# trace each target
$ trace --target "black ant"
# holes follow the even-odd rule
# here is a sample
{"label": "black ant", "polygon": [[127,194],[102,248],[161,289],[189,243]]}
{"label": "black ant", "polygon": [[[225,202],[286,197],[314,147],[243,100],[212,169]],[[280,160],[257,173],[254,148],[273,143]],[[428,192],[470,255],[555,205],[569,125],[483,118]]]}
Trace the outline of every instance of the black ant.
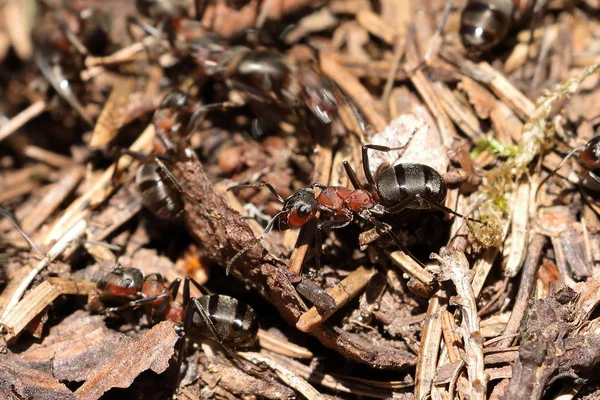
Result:
{"label": "black ant", "polygon": [[[319,73],[313,67],[303,66],[294,69],[281,53],[273,50],[257,49],[239,45],[232,45],[219,35],[213,32],[204,32],[200,30],[201,34],[188,36],[184,41],[174,41],[172,44],[176,50],[194,59],[206,76],[222,79],[230,89],[237,90],[259,118],[252,123],[252,132],[255,138],[263,136],[263,131],[273,118],[273,106],[281,110],[293,110],[304,104],[323,123],[330,124],[336,113],[339,104],[345,103],[353,107],[353,112],[357,113],[354,106],[345,97],[333,81]],[[242,105],[229,102],[228,107]]]}
{"label": "black ant", "polygon": [[257,340],[258,322],[256,313],[250,306],[230,296],[204,294],[197,298],[190,296],[190,282],[202,293],[206,293],[205,289],[189,276],[185,278],[183,289],[183,303],[176,302],[176,297],[182,279],[177,279],[167,286],[164,282],[162,275],[155,273],[144,277],[140,269],[119,266],[109,273],[97,280],[97,286],[101,293],[101,298],[118,298],[123,299],[136,298],[116,307],[108,307],[105,311],[116,312],[132,307],[144,306],[144,312],[153,322],[168,320],[174,323],[182,337],[179,347],[177,366],[177,385],[179,381],[179,370],[184,359],[186,339],[198,342],[207,339],[216,341],[232,360],[241,368],[248,372],[253,372],[232,352],[231,348],[247,348],[253,346]]}
{"label": "black ant", "polygon": [[[444,180],[436,170],[424,164],[406,163],[384,168],[375,176],[371,173],[368,150],[385,151],[398,150],[404,147],[391,148],[386,146],[371,144],[362,145],[362,162],[365,175],[370,186],[370,190],[364,189],[360,183],[355,172],[346,160],[342,163],[354,188],[316,184],[298,190],[285,200],[281,198],[270,184],[263,182],[258,184],[236,185],[227,190],[251,187],[259,187],[266,186],[283,204],[283,209],[272,218],[262,234],[237,253],[227,265],[227,274],[236,260],[266,236],[278,221],[278,229],[282,231],[301,227],[314,218],[319,211],[334,215],[335,219],[319,222],[317,226],[316,245],[316,259],[317,269],[320,265],[321,245],[321,232],[323,228],[336,229],[342,228],[353,222],[357,216],[369,221],[383,234],[388,234],[399,248],[405,249],[400,240],[393,232],[390,225],[378,219],[382,216],[399,213],[406,209],[435,209],[464,218],[464,216],[444,206],[447,190]],[[484,224],[484,222],[467,217],[468,220]],[[314,189],[320,189],[320,194],[316,194]]]}
{"label": "black ant", "polygon": [[273,104],[285,110],[294,109],[303,104],[323,123],[331,123],[340,103],[349,103],[334,82],[310,67],[306,66],[292,68],[280,52],[269,50],[252,49],[244,46],[234,46],[228,47],[224,45],[222,39],[215,35],[210,35],[218,46],[211,43],[205,43],[194,49],[199,64],[211,75],[223,78],[231,89],[238,90],[249,104],[256,109],[261,104]]}
{"label": "black ant", "polygon": [[540,183],[536,191],[536,198],[538,192],[545,182],[559,171],[566,162],[575,155],[579,155],[577,162],[583,167],[584,171],[580,180],[580,185],[586,189],[594,191],[600,191],[600,136],[598,136],[585,143],[571,150],[560,162]]}
{"label": "black ant", "polygon": [[[142,204],[158,218],[168,220],[176,220],[182,215],[184,206],[182,196],[187,194],[164,163],[171,161],[171,154],[179,150],[178,145],[172,139],[178,139],[178,143],[185,142],[201,116],[209,110],[222,107],[224,103],[218,103],[200,106],[193,110],[187,93],[179,90],[173,90],[166,94],[161,104],[153,116],[153,123],[156,129],[155,154],[151,156],[123,149],[117,149],[118,156],[129,155],[143,162],[136,172],[135,181],[141,195]],[[112,180],[116,179],[116,169]],[[191,150],[185,148],[185,152]]]}

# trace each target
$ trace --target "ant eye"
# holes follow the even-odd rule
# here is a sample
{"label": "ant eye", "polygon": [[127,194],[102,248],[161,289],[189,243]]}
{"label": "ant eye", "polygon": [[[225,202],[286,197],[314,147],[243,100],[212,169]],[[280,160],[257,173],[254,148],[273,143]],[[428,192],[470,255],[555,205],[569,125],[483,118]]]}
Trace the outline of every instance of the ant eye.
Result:
{"label": "ant eye", "polygon": [[240,319],[236,319],[232,321],[232,325],[231,325],[234,330],[241,330],[243,327],[243,323]]}
{"label": "ant eye", "polygon": [[311,207],[310,207],[307,205],[302,205],[295,210],[296,214],[300,217],[308,217],[311,213],[312,212]]}
{"label": "ant eye", "polygon": [[310,220],[314,216],[315,212],[313,208],[308,205],[303,205],[294,208],[289,214],[287,222],[288,222],[290,228],[298,228],[302,226]]}

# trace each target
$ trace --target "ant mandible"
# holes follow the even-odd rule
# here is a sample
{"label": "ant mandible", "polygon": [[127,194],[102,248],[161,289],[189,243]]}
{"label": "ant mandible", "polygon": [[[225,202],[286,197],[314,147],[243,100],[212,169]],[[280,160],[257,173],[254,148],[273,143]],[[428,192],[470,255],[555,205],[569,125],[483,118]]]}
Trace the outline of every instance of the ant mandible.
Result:
{"label": "ant mandible", "polygon": [[[388,234],[399,248],[405,250],[400,240],[392,231],[392,226],[378,219],[382,216],[399,213],[406,209],[435,209],[483,224],[487,223],[466,217],[443,205],[447,192],[447,187],[441,175],[434,169],[424,164],[404,163],[387,167],[375,176],[371,173],[368,151],[373,150],[387,152],[404,148],[405,146],[392,148],[387,146],[371,144],[364,144],[362,148],[362,162],[364,171],[370,190],[363,188],[359,181],[355,172],[346,160],[342,163],[354,189],[341,186],[329,186],[316,183],[307,188],[300,189],[284,200],[269,183],[236,185],[227,190],[254,187],[267,187],[283,204],[283,209],[272,218],[262,234],[239,251],[229,262],[226,269],[227,275],[237,259],[261,241],[273,228],[277,221],[279,231],[300,228],[315,217],[318,211],[335,215],[334,219],[319,222],[317,226],[316,243],[316,266],[320,267],[321,246],[322,236],[321,232],[324,228],[335,229],[343,228],[353,222],[357,216],[369,221],[383,234]],[[322,191],[318,194],[314,193],[316,188]]]}

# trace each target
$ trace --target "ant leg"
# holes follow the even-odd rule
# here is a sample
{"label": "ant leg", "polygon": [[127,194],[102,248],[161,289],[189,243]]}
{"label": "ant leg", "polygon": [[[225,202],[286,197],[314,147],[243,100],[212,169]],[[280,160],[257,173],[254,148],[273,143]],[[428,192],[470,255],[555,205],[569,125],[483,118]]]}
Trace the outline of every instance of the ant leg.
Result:
{"label": "ant leg", "polygon": [[209,291],[207,289],[192,278],[190,277],[186,277],[190,280],[188,281],[193,284],[196,288],[203,296],[205,295],[209,295]]}
{"label": "ant leg", "polygon": [[418,130],[414,130],[405,144],[401,146],[397,147],[391,147],[382,145],[372,144],[364,144],[362,147],[362,159],[364,172],[366,177],[369,184],[373,189],[377,187],[375,179],[372,173],[371,174],[370,163],[368,153],[368,149],[378,151],[387,152],[395,150],[400,150],[408,146],[412,138]]}
{"label": "ant leg", "polygon": [[192,283],[198,290],[203,296],[208,294],[208,290],[206,289],[192,278],[188,276],[185,277],[185,278],[183,290],[183,305],[184,309],[187,307],[191,298],[190,293],[190,283]]}
{"label": "ant leg", "polygon": [[408,76],[411,76],[412,74],[428,65],[430,60],[435,52],[438,51],[442,38],[443,30],[446,24],[447,19],[450,13],[453,6],[454,0],[449,0],[446,5],[444,12],[434,34],[430,40],[427,51],[423,57],[416,66],[411,69],[406,71]]}
{"label": "ant leg", "polygon": [[180,278],[176,278],[168,287],[168,292],[169,290],[171,294],[174,300],[175,299],[176,299],[179,288],[181,283],[181,279]]}
{"label": "ant leg", "polygon": [[381,235],[386,234],[392,239],[394,243],[400,250],[406,254],[418,264],[423,268],[427,267],[411,253],[402,243],[399,237],[394,233],[390,224],[380,221],[373,217],[370,217],[370,220]]}
{"label": "ant leg", "polygon": [[202,208],[202,206],[197,199],[193,197],[186,192],[173,174],[167,167],[161,159],[160,157],[155,155],[153,158],[154,163],[158,165],[165,175],[171,182],[181,195],[185,196],[187,198],[197,206],[197,207]]}
{"label": "ant leg", "polygon": [[315,258],[316,267],[319,271],[321,267],[320,260],[322,253],[322,229],[339,229],[348,226],[354,219],[352,212],[348,212],[344,215],[346,219],[342,219],[320,222],[317,226],[315,243],[316,241],[316,253]]}
{"label": "ant leg", "polygon": [[[231,358],[238,368],[242,369],[245,373],[251,374],[254,372],[252,367],[248,367],[240,357],[234,353],[231,349],[224,344],[221,338],[208,313],[204,308],[197,298],[191,298],[191,302],[192,302],[189,306],[193,311],[197,311],[202,320],[208,328],[210,330],[213,340],[217,342],[225,352],[227,356]],[[187,309],[186,312],[187,315]]]}
{"label": "ant leg", "polygon": [[354,170],[350,165],[348,161],[343,161],[342,163],[345,170],[348,176],[350,181],[355,189],[362,189],[362,186],[359,181],[355,171]]}
{"label": "ant leg", "polygon": [[[183,334],[181,338],[181,342],[179,344],[178,355],[176,364],[176,368],[175,389],[177,390],[179,386],[180,382],[181,372],[181,368],[185,354],[185,346],[187,339],[187,332],[190,332],[193,323],[194,309],[190,307],[185,306],[185,313],[183,327]],[[186,283],[188,286],[188,297],[189,295],[189,284],[186,278],[186,282],[184,284],[184,304],[186,301],[185,295],[186,289]]]}
{"label": "ant leg", "polygon": [[482,221],[469,217],[467,217],[447,207],[427,198],[421,195],[417,194],[412,196],[411,196],[393,206],[386,208],[386,212],[393,214],[397,214],[399,213],[415,202],[424,203],[429,206],[429,208],[435,209],[446,213],[451,214],[470,221],[479,223],[488,226],[486,222]]}
{"label": "ant leg", "polygon": [[0,219],[7,218],[12,225],[27,242],[31,248],[33,250],[42,258],[40,259],[45,259],[46,257],[38,248],[29,237],[23,230],[20,225],[15,216],[9,210],[4,208],[5,207],[0,206]]}
{"label": "ant leg", "polygon": [[564,164],[572,157],[578,152],[582,150],[588,144],[586,143],[571,150],[547,176],[541,181],[536,190],[534,197],[537,201],[537,196],[540,189],[547,180],[551,177],[557,174],[557,173]]}
{"label": "ant leg", "polygon": [[279,195],[275,189],[270,183],[264,182],[260,182],[256,184],[242,184],[231,186],[227,189],[227,191],[236,190],[244,188],[257,188],[266,187],[270,190],[272,194],[274,194],[281,203],[285,202],[283,198]]}
{"label": "ant leg", "polygon": [[158,273],[152,273],[148,275],[147,274],[144,278],[144,282],[145,281],[151,280],[148,278],[153,278],[157,281],[162,284],[164,280],[162,275]]}
{"label": "ant leg", "polygon": [[157,300],[164,299],[168,298],[169,293],[161,293],[160,295],[152,296],[147,298],[143,298],[131,301],[124,304],[118,307],[112,307],[106,308],[107,311],[112,312],[119,312],[131,307],[138,307],[147,304],[149,304]]}
{"label": "ant leg", "polygon": [[226,267],[226,275],[229,275],[231,268],[237,259],[240,257],[261,241],[272,229],[275,223],[283,213],[287,212],[286,210],[282,210],[273,217],[261,235],[257,238],[251,241],[243,248],[237,253],[234,256],[228,263]]}

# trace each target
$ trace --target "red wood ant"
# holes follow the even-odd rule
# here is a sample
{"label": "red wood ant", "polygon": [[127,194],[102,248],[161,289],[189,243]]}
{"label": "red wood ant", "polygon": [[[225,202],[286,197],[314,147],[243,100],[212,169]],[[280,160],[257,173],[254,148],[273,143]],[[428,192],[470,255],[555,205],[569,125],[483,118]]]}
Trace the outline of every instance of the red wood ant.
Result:
{"label": "red wood ant", "polygon": [[[399,248],[404,249],[402,243],[392,231],[392,226],[377,219],[388,214],[397,214],[406,209],[435,209],[464,218],[464,216],[444,206],[447,190],[444,180],[436,170],[424,164],[405,163],[387,167],[375,176],[371,173],[368,150],[387,151],[403,149],[371,144],[362,145],[362,162],[365,175],[371,190],[364,189],[360,183],[355,172],[346,160],[342,163],[354,188],[316,184],[298,190],[285,200],[281,198],[269,183],[238,185],[231,187],[227,190],[251,187],[259,187],[266,186],[283,204],[283,209],[274,216],[260,236],[241,249],[230,261],[227,266],[227,274],[236,260],[266,236],[273,228],[277,222],[279,231],[299,228],[315,217],[318,211],[334,215],[334,219],[319,222],[317,226],[316,245],[316,265],[320,267],[321,243],[321,232],[323,228],[336,229],[342,228],[353,222],[357,216],[371,222],[383,234],[388,234]],[[486,223],[468,217],[468,220],[484,224]],[[316,194],[314,189],[320,189],[320,194]]]}
{"label": "red wood ant", "polygon": [[175,300],[181,281],[177,279],[167,286],[160,274],[150,274],[144,277],[139,269],[119,266],[98,280],[97,285],[103,298],[136,298],[117,307],[105,308],[110,312],[117,312],[132,307],[144,306],[144,311],[153,322],[167,320],[174,323],[182,336],[179,348],[177,364],[177,383],[179,383],[179,370],[182,364],[185,352],[185,343],[187,339],[197,342],[207,339],[216,341],[231,359],[246,372],[253,372],[232,352],[231,348],[247,348],[253,346],[257,340],[258,320],[255,311],[248,305],[230,296],[204,294],[198,298],[190,296],[190,282],[202,293],[207,293],[199,283],[189,277],[185,278],[183,290],[183,305]]}
{"label": "red wood ant", "polygon": [[[311,67],[305,66],[295,68],[287,61],[282,53],[273,50],[255,49],[246,46],[232,45],[214,31],[193,37],[188,37],[185,42],[175,41],[172,45],[182,53],[193,58],[206,76],[223,80],[230,89],[237,90],[258,117],[252,124],[252,132],[255,137],[263,137],[263,131],[273,118],[273,106],[282,110],[296,110],[302,103],[323,123],[331,123],[340,103],[353,104],[347,100],[333,81],[319,73]],[[227,103],[231,106],[237,106],[241,104]]]}
{"label": "red wood ant", "polygon": [[[124,149],[117,149],[118,156],[129,155],[144,162],[137,170],[135,181],[141,195],[142,204],[158,218],[168,220],[175,220],[181,216],[184,208],[182,195],[187,195],[165,164],[170,161],[171,153],[179,151],[178,143],[186,142],[199,118],[211,109],[223,107],[223,103],[217,103],[200,106],[193,110],[188,94],[179,90],[173,90],[166,94],[161,104],[154,114],[153,123],[156,129],[157,141],[155,141],[155,155],[150,156]],[[196,200],[188,196],[194,203]],[[177,138],[177,144],[173,141]]]}

